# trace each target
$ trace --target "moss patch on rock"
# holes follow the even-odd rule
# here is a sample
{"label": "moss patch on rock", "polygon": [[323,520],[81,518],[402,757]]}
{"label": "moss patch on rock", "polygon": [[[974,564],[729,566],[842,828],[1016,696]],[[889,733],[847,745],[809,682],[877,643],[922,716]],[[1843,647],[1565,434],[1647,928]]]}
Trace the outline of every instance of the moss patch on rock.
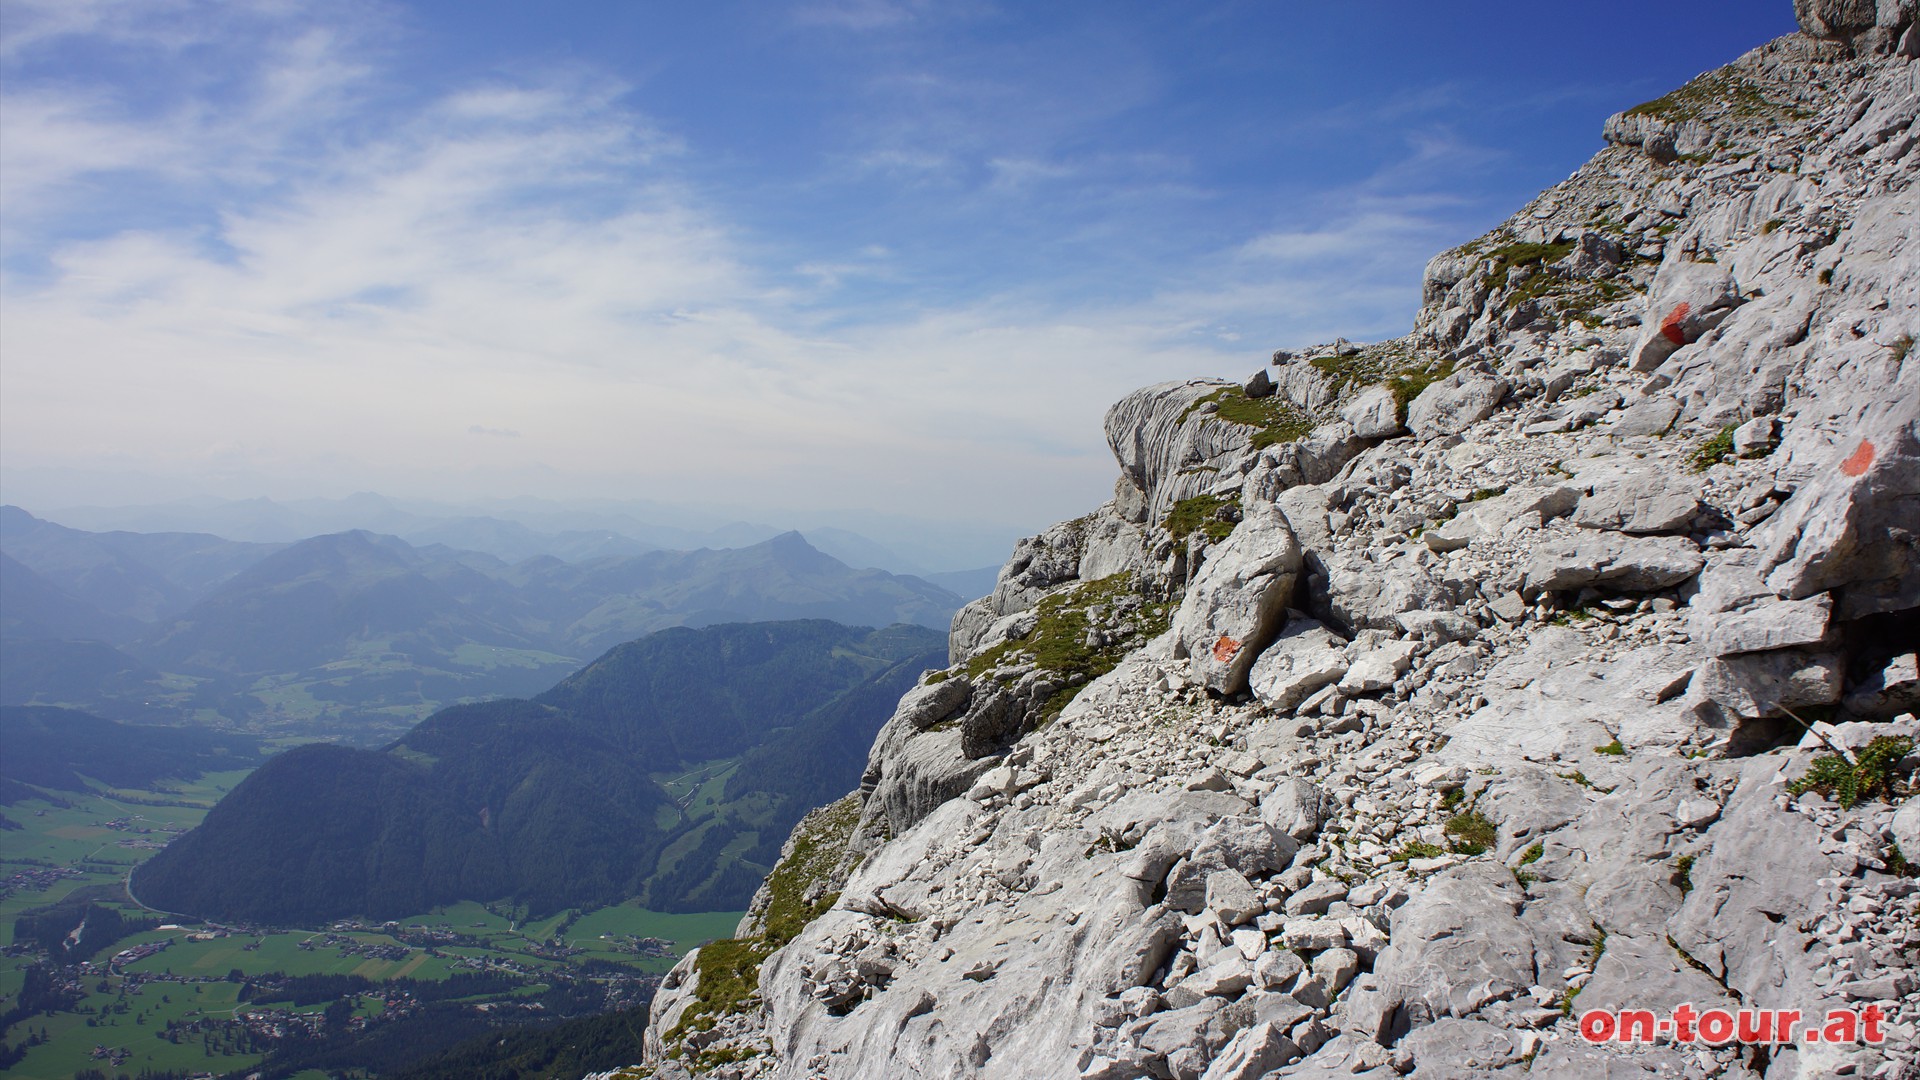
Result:
{"label": "moss patch on rock", "polygon": [[1226,495],[1201,495],[1176,502],[1162,521],[1162,527],[1176,539],[1186,537],[1198,530],[1215,542],[1223,540],[1231,533],[1238,521],[1231,519],[1230,508],[1237,506],[1237,497]]}
{"label": "moss patch on rock", "polygon": [[1134,573],[1121,573],[1065,589],[1043,598],[1036,607],[1035,627],[1022,637],[1001,642],[967,660],[966,674],[978,681],[1000,666],[1024,663],[1062,675],[1068,684],[1051,696],[1034,719],[1036,727],[1054,719],[1087,683],[1112,670],[1127,653],[1165,630],[1170,623],[1174,603],[1149,599],[1139,594]]}
{"label": "moss patch on rock", "polygon": [[1295,441],[1312,431],[1318,422],[1313,416],[1277,395],[1256,399],[1248,397],[1242,387],[1225,386],[1203,397],[1187,407],[1180,417],[1182,422],[1205,405],[1212,404],[1219,419],[1257,429],[1249,440],[1256,449],[1279,443]]}

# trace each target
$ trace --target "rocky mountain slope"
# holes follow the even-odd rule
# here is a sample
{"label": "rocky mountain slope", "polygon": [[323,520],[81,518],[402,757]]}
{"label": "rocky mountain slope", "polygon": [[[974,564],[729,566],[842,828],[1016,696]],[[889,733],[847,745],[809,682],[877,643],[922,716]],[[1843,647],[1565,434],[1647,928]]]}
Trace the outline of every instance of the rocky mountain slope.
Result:
{"label": "rocky mountain slope", "polygon": [[[1415,332],[1397,341],[1285,351],[1249,383],[1177,382],[1135,391],[1109,412],[1106,431],[1122,471],[1112,502],[1019,545],[992,593],[955,616],[950,663],[907,694],[875,743],[860,791],[802,821],[736,937],[689,955],[656,999],[641,1076],[1030,1078],[1919,1076],[1920,806],[1913,794],[1920,629],[1920,242],[1920,45],[1912,0],[1797,0],[1802,29],[1606,123],[1607,148],[1485,237],[1432,260]],[[1670,1009],[1884,1009],[1884,1042],[1588,1044],[1577,1020],[1591,1009]]]}

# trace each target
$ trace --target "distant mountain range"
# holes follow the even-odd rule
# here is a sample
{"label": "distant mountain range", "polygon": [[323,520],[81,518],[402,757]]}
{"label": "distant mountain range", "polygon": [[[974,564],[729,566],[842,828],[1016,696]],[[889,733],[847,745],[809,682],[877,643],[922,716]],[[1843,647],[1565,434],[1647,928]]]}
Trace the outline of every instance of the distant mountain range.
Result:
{"label": "distant mountain range", "polygon": [[379,752],[317,743],[271,758],[215,807],[202,824],[141,867],[134,884],[141,901],[160,908],[224,920],[305,926],[340,916],[400,917],[459,899],[513,899],[538,914],[635,898],[658,911],[742,909],[800,815],[857,784],[868,745],[899,697],[924,670],[945,663],[945,635],[907,624],[876,631],[807,620],[670,629],[621,645],[533,700],[505,700],[443,709]]}
{"label": "distant mountain range", "polygon": [[[280,501],[263,498],[232,500],[205,499],[132,506],[72,506],[42,515],[79,530],[211,534],[239,541],[288,543],[318,535],[359,530],[400,537],[418,548],[438,544],[458,550],[485,552],[513,564],[541,554],[576,561],[653,551],[742,548],[763,542],[791,529],[759,522],[729,521],[643,500],[576,505],[524,499],[462,504],[396,499],[368,491],[341,498]],[[928,577],[935,573],[979,574],[997,569],[1017,531],[968,523],[933,523],[849,510],[816,514],[799,529],[813,546],[851,566]],[[956,587],[966,600],[975,595]],[[954,566],[984,569],[945,570]]]}
{"label": "distant mountain range", "polygon": [[308,735],[401,730],[442,704],[539,691],[606,648],[668,627],[818,618],[859,625],[916,624],[944,632],[962,597],[924,579],[872,569],[854,570],[790,531],[743,548],[606,555],[571,562],[546,554],[511,563],[492,555],[361,531],[316,536],[285,545],[186,533],[91,533],[44,521],[14,506],[0,513],[0,627],[9,644],[0,667],[0,703],[70,704],[124,719],[208,718],[293,724]]}

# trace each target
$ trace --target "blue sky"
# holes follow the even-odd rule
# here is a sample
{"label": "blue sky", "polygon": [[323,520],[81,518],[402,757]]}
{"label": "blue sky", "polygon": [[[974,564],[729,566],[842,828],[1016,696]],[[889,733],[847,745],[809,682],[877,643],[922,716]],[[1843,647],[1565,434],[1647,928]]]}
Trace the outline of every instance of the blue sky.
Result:
{"label": "blue sky", "polygon": [[191,494],[622,497],[743,506],[772,521],[789,508],[856,507],[1033,529],[1099,502],[1115,472],[1098,427],[1106,406],[1135,385],[1198,374],[1249,375],[1275,347],[1398,335],[1410,326],[1425,258],[1484,230],[1598,150],[1601,120],[1794,27],[1786,0],[1315,4],[829,0],[747,3],[298,0],[5,0],[0,31],[0,473],[12,500],[41,505]]}

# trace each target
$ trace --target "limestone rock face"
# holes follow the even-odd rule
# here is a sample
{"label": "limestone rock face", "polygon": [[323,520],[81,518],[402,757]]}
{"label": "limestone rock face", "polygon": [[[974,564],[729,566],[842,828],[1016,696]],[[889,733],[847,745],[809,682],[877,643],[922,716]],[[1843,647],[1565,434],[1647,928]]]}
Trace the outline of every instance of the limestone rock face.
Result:
{"label": "limestone rock face", "polygon": [[1278,637],[1258,655],[1249,672],[1249,682],[1255,695],[1277,710],[1290,711],[1314,692],[1341,679],[1348,671],[1345,642],[1310,617],[1290,612]]}
{"label": "limestone rock face", "polygon": [[1146,497],[1149,519],[1157,521],[1179,500],[1203,493],[1213,480],[1208,472],[1248,447],[1249,428],[1223,420],[1200,405],[1202,399],[1230,384],[1209,380],[1159,384],[1130,393],[1108,411],[1105,423],[1107,440],[1124,474]]}
{"label": "limestone rock face", "polygon": [[[654,1077],[852,1078],[1667,1077],[1920,1076],[1919,891],[1894,858],[1920,859],[1919,755],[1890,760],[1886,739],[1920,737],[1913,628],[1920,617],[1920,202],[1920,72],[1911,0],[1799,0],[1795,33],[1607,122],[1605,149],[1492,231],[1429,262],[1413,333],[1394,341],[1281,349],[1263,381],[1191,380],[1135,390],[1106,415],[1120,477],[1112,501],[1017,544],[993,592],[955,615],[949,669],[908,693],[876,739],[842,839],[802,826],[739,931],[758,952],[758,992],[722,1017],[703,1017],[698,960],[683,961],[661,984],[646,1039]],[[1671,1006],[1805,1010],[1879,1005],[1889,1038],[1741,1051],[1692,1043],[1588,1044],[1577,1027],[1584,1009]],[[1290,439],[1218,417],[1221,401],[1249,395],[1302,421]],[[1167,512],[1199,495],[1211,526],[1169,536]],[[1846,754],[1874,775],[1850,785]]]}

